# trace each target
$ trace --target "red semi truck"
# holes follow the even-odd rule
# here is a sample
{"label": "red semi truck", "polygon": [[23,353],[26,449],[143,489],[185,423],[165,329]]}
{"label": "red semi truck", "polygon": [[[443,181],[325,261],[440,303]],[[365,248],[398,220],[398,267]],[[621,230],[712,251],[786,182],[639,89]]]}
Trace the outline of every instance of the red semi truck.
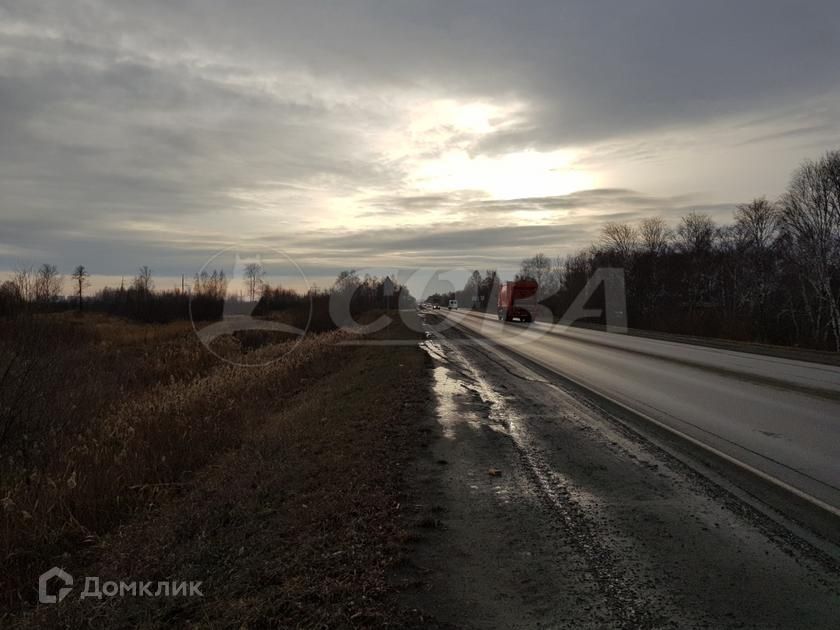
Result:
{"label": "red semi truck", "polygon": [[518,280],[503,283],[500,287],[497,305],[497,311],[499,319],[505,321],[511,321],[515,319],[526,322],[532,322],[536,312],[538,283],[532,280]]}

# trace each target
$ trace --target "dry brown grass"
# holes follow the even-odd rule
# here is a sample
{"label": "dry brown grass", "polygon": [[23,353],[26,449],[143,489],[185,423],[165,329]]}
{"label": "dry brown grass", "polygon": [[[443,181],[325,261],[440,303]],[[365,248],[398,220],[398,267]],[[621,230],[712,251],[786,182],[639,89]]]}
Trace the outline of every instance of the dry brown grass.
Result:
{"label": "dry brown grass", "polygon": [[[38,575],[62,556],[92,542],[134,513],[154,506],[160,493],[175,484],[188,483],[195,473],[224,451],[239,447],[244,430],[260,408],[299,389],[302,370],[331,354],[341,333],[328,333],[304,339],[288,356],[289,342],[265,346],[250,353],[251,360],[279,359],[265,367],[239,367],[221,362],[201,346],[188,324],[141,325],[99,316],[72,317],[67,315],[6,323],[0,353],[0,375],[7,374],[0,387],[0,425],[8,427],[0,447],[0,556],[3,560],[0,588],[6,606],[31,600]],[[229,341],[223,352],[240,353],[239,344]]]}
{"label": "dry brown grass", "polygon": [[[365,627],[403,624],[411,617],[394,608],[385,574],[399,558],[403,535],[398,526],[402,487],[402,470],[426,437],[417,416],[425,413],[428,395],[428,357],[416,346],[363,347],[332,345],[333,337],[319,339],[305,350],[291,380],[287,368],[278,367],[254,385],[246,385],[248,398],[259,403],[237,439],[241,447],[216,457],[189,484],[167,494],[160,508],[103,538],[94,548],[90,565],[63,563],[79,575],[99,575],[103,579],[202,580],[205,598],[117,598],[100,601],[69,598],[60,606],[44,606],[6,621],[22,627],[240,627]],[[224,384],[213,398],[218,401],[228,390]],[[403,336],[413,339],[415,334],[402,329]],[[204,380],[219,383],[215,373]]]}

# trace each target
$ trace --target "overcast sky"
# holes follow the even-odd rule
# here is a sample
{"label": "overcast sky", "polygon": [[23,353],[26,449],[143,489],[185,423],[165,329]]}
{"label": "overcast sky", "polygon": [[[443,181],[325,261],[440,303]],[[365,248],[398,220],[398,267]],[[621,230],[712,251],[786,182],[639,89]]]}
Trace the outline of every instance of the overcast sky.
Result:
{"label": "overcast sky", "polygon": [[798,162],[840,145],[840,3],[834,1],[586,1],[296,2],[0,0],[0,269],[51,261],[67,273],[80,262],[103,278],[130,275],[145,263],[160,277],[193,273],[219,250],[232,245],[246,253],[282,249],[312,278],[321,280],[346,267],[504,267],[540,250],[551,256],[571,252],[594,240],[602,222],[660,214],[672,222],[693,208],[727,221],[734,205],[759,195],[778,196]]}

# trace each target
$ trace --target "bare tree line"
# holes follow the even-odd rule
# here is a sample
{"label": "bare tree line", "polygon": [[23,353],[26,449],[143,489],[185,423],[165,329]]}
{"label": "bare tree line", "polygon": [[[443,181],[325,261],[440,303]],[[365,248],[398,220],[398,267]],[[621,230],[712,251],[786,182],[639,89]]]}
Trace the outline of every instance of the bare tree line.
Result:
{"label": "bare tree line", "polygon": [[[80,311],[86,308],[144,319],[148,316],[155,320],[175,318],[174,310],[181,310],[186,317],[184,292],[177,289],[169,291],[156,291],[152,270],[147,266],[141,266],[128,285],[123,281],[119,288],[105,287],[92,295],[87,294],[92,276],[85,265],[77,265],[70,274],[69,295],[64,295],[65,279],[53,264],[44,264],[36,269],[31,266],[20,266],[15,269],[10,279],[0,284],[0,315],[12,315],[27,311],[62,310],[74,306]],[[193,298],[201,304],[207,301],[220,301],[224,299],[228,284],[224,272],[214,271],[210,273],[203,271],[195,276],[192,288]],[[174,302],[182,303],[183,308],[175,309]],[[161,317],[154,316],[155,311],[161,312]],[[165,309],[161,305],[165,302],[169,305]]]}
{"label": "bare tree line", "polygon": [[706,213],[690,212],[673,229],[660,217],[646,218],[637,223],[609,222],[602,227],[599,240],[583,252],[554,260],[541,253],[522,261],[519,276],[535,278],[540,284],[540,298],[559,317],[586,283],[586,279],[599,267],[621,267],[625,270],[629,323],[631,327],[803,346],[840,351],[840,152],[832,151],[815,161],[805,161],[794,173],[785,193],[775,202],[762,197],[736,207],[732,224],[719,226]]}
{"label": "bare tree line", "polygon": [[44,264],[36,269],[31,266],[21,266],[15,269],[12,275],[12,279],[3,284],[3,290],[9,292],[21,301],[32,302],[43,304],[59,300],[63,289],[64,278],[59,274],[56,265]]}
{"label": "bare tree line", "polygon": [[[148,322],[163,322],[181,319],[208,321],[221,318],[226,309],[233,313],[264,315],[283,310],[300,310],[314,306],[317,317],[313,325],[325,330],[330,327],[321,315],[328,312],[326,302],[330,296],[339,293],[348,294],[353,313],[383,307],[383,279],[370,276],[359,277],[355,271],[343,271],[329,290],[310,289],[303,292],[266,283],[266,269],[259,263],[249,263],[243,268],[241,279],[245,294],[229,291],[231,281],[223,270],[203,270],[195,275],[188,289],[156,290],[152,269],[142,266],[128,284],[124,280],[118,288],[105,287],[92,295],[85,295],[90,286],[91,274],[84,265],[77,266],[69,278],[72,295],[62,295],[64,280],[54,265],[43,265],[36,270],[31,267],[19,267],[9,280],[0,285],[0,315],[15,315],[22,312],[70,309],[98,311]],[[400,299],[411,299],[405,287],[397,287]]]}

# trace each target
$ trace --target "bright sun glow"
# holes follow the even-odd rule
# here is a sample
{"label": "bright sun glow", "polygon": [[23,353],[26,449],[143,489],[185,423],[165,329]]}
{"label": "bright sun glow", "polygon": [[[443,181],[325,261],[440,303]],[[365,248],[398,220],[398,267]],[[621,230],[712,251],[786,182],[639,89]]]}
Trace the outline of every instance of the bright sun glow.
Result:
{"label": "bright sun glow", "polygon": [[405,185],[415,191],[440,193],[468,190],[483,193],[492,198],[503,199],[568,194],[577,190],[594,187],[595,174],[575,168],[577,152],[570,150],[543,152],[528,150],[496,155],[475,154],[475,149],[483,138],[514,128],[521,120],[527,106],[517,102],[494,103],[448,99],[438,99],[414,104],[407,109],[407,118],[401,127],[383,138],[383,151],[393,159],[399,160],[406,173]]}
{"label": "bright sun glow", "polygon": [[546,153],[527,151],[506,154],[494,157],[481,155],[472,157],[464,151],[455,151],[422,164],[415,173],[417,187],[427,191],[472,190],[484,191],[494,198],[503,199],[568,194],[577,190],[595,187],[594,175],[574,168],[574,151],[557,151]]}
{"label": "bright sun glow", "polygon": [[[480,152],[481,142],[497,133],[513,130],[527,118],[527,105],[514,101],[501,102],[461,101],[453,99],[414,100],[404,106],[403,116],[397,124],[372,136],[370,146],[401,174],[400,196],[438,195],[488,200],[496,200],[565,195],[579,190],[597,187],[597,173],[579,168],[580,151],[569,149],[550,151],[523,150],[490,155]],[[386,215],[391,223],[407,227],[463,221],[464,215],[456,204],[430,200],[428,206],[418,206],[412,211],[401,210],[395,201],[393,210],[368,203],[383,196],[385,191],[365,188],[332,203],[332,218],[341,226],[348,229],[380,224]],[[515,208],[505,215],[508,221],[534,223],[556,221],[558,212],[554,210],[538,211],[529,206],[518,213]]]}
{"label": "bright sun glow", "polygon": [[440,99],[417,106],[411,112],[408,130],[411,135],[424,134],[436,131],[448,134],[455,132],[480,135],[488,133],[499,127],[503,126],[513,113],[520,107],[516,105],[502,106],[480,102],[460,103],[450,99]]}

